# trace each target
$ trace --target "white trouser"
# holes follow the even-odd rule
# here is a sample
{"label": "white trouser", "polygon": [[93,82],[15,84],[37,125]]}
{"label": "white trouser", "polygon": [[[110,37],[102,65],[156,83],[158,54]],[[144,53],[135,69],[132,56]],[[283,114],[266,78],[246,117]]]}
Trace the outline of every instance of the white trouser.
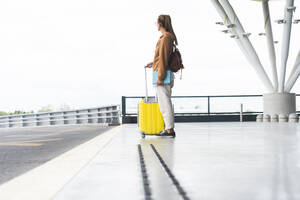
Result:
{"label": "white trouser", "polygon": [[174,81],[172,81],[171,84],[164,85],[160,85],[156,86],[156,93],[158,102],[160,109],[161,112],[164,119],[165,125],[165,129],[170,129],[174,128],[174,116],[172,104],[171,99],[172,90],[174,83]]}

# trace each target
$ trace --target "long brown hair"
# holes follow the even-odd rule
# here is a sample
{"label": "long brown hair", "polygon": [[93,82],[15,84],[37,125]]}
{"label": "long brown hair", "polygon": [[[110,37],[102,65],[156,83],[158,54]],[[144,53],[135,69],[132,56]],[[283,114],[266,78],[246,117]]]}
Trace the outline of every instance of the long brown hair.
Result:
{"label": "long brown hair", "polygon": [[177,37],[176,36],[173,29],[171,21],[171,17],[168,15],[160,15],[158,18],[157,22],[164,28],[166,29],[166,31],[171,33],[171,35],[172,33],[175,39],[175,44],[178,45]]}

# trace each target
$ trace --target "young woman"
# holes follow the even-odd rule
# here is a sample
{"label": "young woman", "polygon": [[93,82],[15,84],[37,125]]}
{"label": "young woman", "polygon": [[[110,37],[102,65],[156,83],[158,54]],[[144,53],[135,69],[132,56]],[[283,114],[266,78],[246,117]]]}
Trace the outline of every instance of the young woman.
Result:
{"label": "young woman", "polygon": [[174,125],[174,115],[172,106],[171,97],[172,90],[174,83],[174,76],[171,72],[171,84],[165,84],[163,83],[166,76],[166,72],[169,68],[168,61],[169,63],[169,58],[173,50],[173,44],[178,45],[177,39],[172,27],[170,15],[160,15],[157,20],[157,28],[162,34],[157,43],[153,62],[147,64],[147,67],[152,67],[154,71],[158,71],[158,77],[156,89],[156,92],[160,109],[164,119],[165,125],[165,131],[160,134],[165,135],[175,136]]}

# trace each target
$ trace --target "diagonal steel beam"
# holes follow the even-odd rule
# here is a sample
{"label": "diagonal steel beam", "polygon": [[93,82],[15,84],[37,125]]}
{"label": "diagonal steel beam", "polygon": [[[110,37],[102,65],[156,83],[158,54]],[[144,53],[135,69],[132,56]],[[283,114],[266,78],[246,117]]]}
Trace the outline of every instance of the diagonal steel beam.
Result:
{"label": "diagonal steel beam", "polygon": [[262,1],[262,5],[264,17],[265,25],[265,30],[267,41],[268,48],[270,61],[271,65],[274,89],[277,93],[278,89],[278,78],[276,62],[276,55],[274,45],[273,33],[272,28],[270,11],[269,6],[269,0],[264,0],[266,1]]}
{"label": "diagonal steel beam", "polygon": [[286,4],[284,12],[285,12],[284,21],[285,22],[284,25],[283,34],[281,56],[282,56],[281,60],[281,64],[279,82],[279,91],[280,93],[284,92],[285,89],[284,88],[286,72],[287,63],[288,59],[290,44],[291,31],[292,25],[292,20],[294,9],[294,0],[286,0]]}
{"label": "diagonal steel beam", "polygon": [[252,44],[247,36],[245,36],[245,31],[234,10],[228,0],[219,0],[220,3],[229,18],[233,23],[234,24],[233,29],[235,29],[237,33],[239,38],[242,42],[248,53],[249,58],[252,62],[252,65],[260,79],[263,83],[266,88],[269,92],[275,92],[272,84],[260,61],[260,60]]}
{"label": "diagonal steel beam", "polygon": [[296,82],[297,80],[300,75],[300,51],[299,51],[297,56],[296,61],[292,70],[289,78],[285,86],[285,92],[290,92],[292,88]]}
{"label": "diagonal steel beam", "polygon": [[[211,1],[218,13],[222,19],[226,27],[232,25],[232,23],[225,11],[219,2],[219,0],[211,0]],[[253,61],[251,60],[249,55],[246,49],[241,40],[237,39],[234,41],[236,41],[240,49],[245,56],[248,61],[248,62],[253,63]],[[237,35],[237,33],[235,29],[234,28],[230,28],[230,31],[233,35]]]}

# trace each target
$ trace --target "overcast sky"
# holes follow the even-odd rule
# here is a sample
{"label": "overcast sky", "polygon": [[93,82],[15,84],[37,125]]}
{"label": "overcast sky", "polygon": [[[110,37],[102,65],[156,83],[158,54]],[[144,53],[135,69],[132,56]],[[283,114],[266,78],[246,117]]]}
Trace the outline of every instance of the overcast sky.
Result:
{"label": "overcast sky", "polygon": [[[176,79],[173,95],[212,95],[235,94],[262,94],[266,91],[253,69],[243,56],[233,39],[219,31],[223,29],[214,23],[221,20],[209,0],[191,0],[187,1],[173,0],[111,0],[107,1],[97,0],[53,0],[49,1],[37,0],[0,0],[0,67],[1,71],[0,84],[1,97],[0,102],[0,110],[4,111],[23,110],[35,110],[49,104],[56,108],[65,103],[74,108],[82,108],[93,107],[110,104],[119,104],[122,95],[144,95],[144,65],[152,60],[156,43],[160,35],[155,26],[155,22],[159,14],[170,14],[186,68],[183,72],[183,80]],[[265,38],[257,35],[264,30],[261,3],[242,0],[231,0],[232,4],[240,18],[247,32],[253,33],[251,39],[271,79],[270,70]],[[300,47],[300,24],[293,26],[292,39],[288,70],[288,77]],[[276,1],[270,3],[273,21],[283,17],[284,1]],[[275,39],[280,42],[276,46],[278,60],[280,57],[282,25],[274,25]],[[292,92],[300,93],[300,85],[298,80]],[[300,18],[300,9],[295,12],[295,18]],[[295,1],[297,7],[300,1]],[[155,93],[152,88],[149,93]]]}

